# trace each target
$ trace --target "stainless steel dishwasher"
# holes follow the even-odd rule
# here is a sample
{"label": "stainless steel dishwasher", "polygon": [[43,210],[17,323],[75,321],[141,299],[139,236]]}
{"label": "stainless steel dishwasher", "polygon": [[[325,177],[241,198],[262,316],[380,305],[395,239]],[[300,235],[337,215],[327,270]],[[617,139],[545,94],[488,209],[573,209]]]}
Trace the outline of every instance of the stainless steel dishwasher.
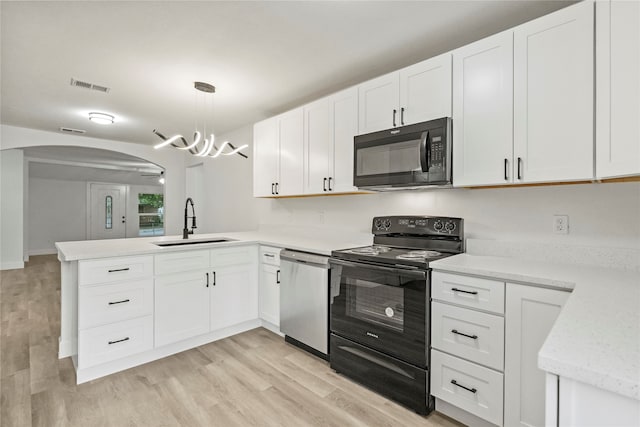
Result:
{"label": "stainless steel dishwasher", "polygon": [[286,341],[327,360],[328,356],[329,290],[329,257],[320,255],[283,249],[280,254],[281,265],[280,300],[280,331],[285,334]]}

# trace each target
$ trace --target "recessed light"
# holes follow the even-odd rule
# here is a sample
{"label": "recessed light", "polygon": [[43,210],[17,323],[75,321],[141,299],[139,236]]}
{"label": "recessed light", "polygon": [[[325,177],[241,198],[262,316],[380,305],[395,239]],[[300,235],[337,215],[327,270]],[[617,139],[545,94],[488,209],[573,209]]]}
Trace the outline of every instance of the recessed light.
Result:
{"label": "recessed light", "polygon": [[90,120],[98,124],[110,124],[114,123],[114,116],[113,116],[109,114],[97,112],[90,112],[89,115],[89,120]]}

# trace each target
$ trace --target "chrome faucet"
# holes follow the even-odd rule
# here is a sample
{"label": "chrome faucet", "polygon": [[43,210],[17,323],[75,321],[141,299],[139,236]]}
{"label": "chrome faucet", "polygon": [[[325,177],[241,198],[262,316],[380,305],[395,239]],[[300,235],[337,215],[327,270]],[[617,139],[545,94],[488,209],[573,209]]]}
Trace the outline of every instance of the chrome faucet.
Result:
{"label": "chrome faucet", "polygon": [[[196,218],[193,200],[190,197],[186,199],[184,214],[184,220],[183,239],[188,239],[188,235],[193,233],[193,229],[197,228],[196,225]],[[187,225],[188,219],[192,217],[192,226],[190,231]],[[192,213],[191,217],[188,216],[188,205],[191,204]]]}

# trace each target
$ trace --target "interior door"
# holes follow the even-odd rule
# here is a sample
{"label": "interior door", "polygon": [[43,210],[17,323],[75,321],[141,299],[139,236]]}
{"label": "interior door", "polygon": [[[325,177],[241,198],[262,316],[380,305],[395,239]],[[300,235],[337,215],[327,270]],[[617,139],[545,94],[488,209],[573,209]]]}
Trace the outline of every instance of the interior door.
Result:
{"label": "interior door", "polygon": [[126,238],[126,204],[127,186],[114,184],[90,184],[90,239],[101,239]]}

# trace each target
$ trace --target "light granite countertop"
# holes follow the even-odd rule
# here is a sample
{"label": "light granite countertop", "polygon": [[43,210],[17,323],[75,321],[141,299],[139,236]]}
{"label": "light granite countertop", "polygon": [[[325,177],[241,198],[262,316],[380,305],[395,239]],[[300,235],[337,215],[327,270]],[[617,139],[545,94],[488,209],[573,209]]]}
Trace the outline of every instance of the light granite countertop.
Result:
{"label": "light granite countertop", "polygon": [[155,245],[154,242],[167,242],[183,240],[181,235],[117,239],[58,242],[55,245],[58,251],[58,259],[63,262],[91,259],[148,254],[157,254],[167,252],[217,248],[255,243],[327,255],[333,250],[362,246],[372,244],[372,235],[361,233],[329,233],[325,230],[313,229],[297,230],[293,232],[280,229],[251,231],[216,233],[190,235],[189,240],[193,241],[220,238],[234,239],[228,242],[163,247]]}
{"label": "light granite countertop", "polygon": [[540,369],[557,375],[579,381],[635,399],[640,400],[640,272],[590,267],[582,265],[562,264],[502,257],[462,254],[432,262],[433,270],[495,278],[506,281],[567,290],[573,290],[538,355],[538,365]]}

